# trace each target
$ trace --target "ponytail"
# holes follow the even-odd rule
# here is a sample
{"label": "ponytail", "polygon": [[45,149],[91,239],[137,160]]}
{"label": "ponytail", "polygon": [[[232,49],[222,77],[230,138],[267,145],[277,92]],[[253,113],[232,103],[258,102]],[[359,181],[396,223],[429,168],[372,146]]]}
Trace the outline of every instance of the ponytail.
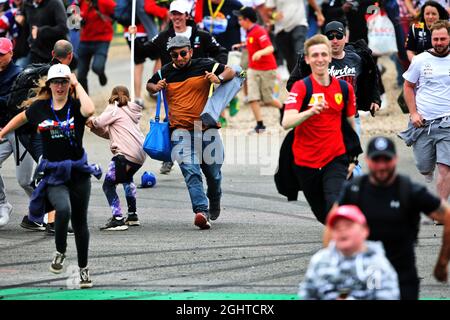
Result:
{"label": "ponytail", "polygon": [[109,104],[114,104],[116,101],[119,108],[127,105],[130,100],[130,97],[128,89],[124,86],[116,86],[112,91],[111,96],[109,99]]}

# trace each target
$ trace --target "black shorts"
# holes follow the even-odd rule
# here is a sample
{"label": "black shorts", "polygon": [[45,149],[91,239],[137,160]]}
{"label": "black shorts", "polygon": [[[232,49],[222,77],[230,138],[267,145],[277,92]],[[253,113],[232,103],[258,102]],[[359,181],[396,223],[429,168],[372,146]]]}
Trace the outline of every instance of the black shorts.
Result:
{"label": "black shorts", "polygon": [[[144,47],[145,42],[147,42],[149,38],[145,37],[139,37],[135,38],[135,44],[134,63],[137,64],[141,64],[145,62],[146,58],[150,58],[149,54],[146,51]],[[131,49],[131,41],[127,39],[127,43],[130,49]]]}
{"label": "black shorts", "polygon": [[112,158],[112,162],[113,160],[115,164],[115,183],[129,183],[133,181],[133,177],[136,172],[143,166],[129,161],[122,155],[117,155]]}

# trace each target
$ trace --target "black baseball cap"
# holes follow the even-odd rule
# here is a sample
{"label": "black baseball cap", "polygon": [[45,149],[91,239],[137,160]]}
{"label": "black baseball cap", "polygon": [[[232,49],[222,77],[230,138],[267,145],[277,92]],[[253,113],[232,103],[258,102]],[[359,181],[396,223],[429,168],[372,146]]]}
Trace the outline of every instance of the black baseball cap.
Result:
{"label": "black baseball cap", "polygon": [[248,18],[253,23],[257,21],[257,16],[256,12],[253,8],[244,6],[239,10],[233,10],[233,14],[238,17],[241,16],[244,18]]}
{"label": "black baseball cap", "polygon": [[325,27],[324,31],[325,35],[326,35],[331,32],[336,32],[340,33],[344,35],[345,33],[345,28],[343,24],[341,22],[337,21],[330,21]]}
{"label": "black baseball cap", "polygon": [[392,158],[396,156],[396,150],[394,142],[390,139],[386,137],[378,136],[380,137],[375,137],[371,139],[368,145],[367,150],[367,156],[370,158],[374,158],[378,156],[384,156],[391,159]]}

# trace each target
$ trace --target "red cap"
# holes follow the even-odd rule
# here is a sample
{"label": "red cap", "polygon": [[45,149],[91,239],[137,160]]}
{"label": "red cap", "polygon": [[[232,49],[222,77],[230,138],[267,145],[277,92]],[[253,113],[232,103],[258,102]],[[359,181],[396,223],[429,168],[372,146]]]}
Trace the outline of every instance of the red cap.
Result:
{"label": "red cap", "polygon": [[342,205],[335,210],[330,213],[327,218],[327,224],[329,227],[333,227],[338,218],[344,218],[352,221],[359,224],[363,225],[368,224],[364,215],[358,207],[354,205]]}
{"label": "red cap", "polygon": [[5,54],[11,52],[13,49],[13,45],[10,39],[3,37],[1,37],[0,40],[0,52],[1,54]]}

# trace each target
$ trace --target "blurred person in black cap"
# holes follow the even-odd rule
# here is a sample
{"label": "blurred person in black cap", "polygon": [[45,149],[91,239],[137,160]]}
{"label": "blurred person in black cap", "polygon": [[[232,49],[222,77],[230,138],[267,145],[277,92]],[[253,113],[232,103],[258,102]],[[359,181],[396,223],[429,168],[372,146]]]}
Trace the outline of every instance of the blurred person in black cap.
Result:
{"label": "blurred person in black cap", "polygon": [[[352,204],[357,205],[365,215],[368,226],[371,230],[368,240],[379,241],[383,243],[388,259],[394,267],[398,275],[400,288],[401,300],[417,300],[419,296],[419,279],[415,261],[415,253],[414,248],[416,243],[420,225],[420,213],[422,212],[430,218],[438,221],[444,225],[442,244],[437,262],[434,269],[434,277],[441,282],[448,282],[448,263],[450,259],[450,209],[446,202],[431,194],[426,187],[413,182],[406,176],[395,173],[398,160],[394,143],[391,139],[384,137],[373,137],[368,144],[366,160],[369,174],[354,179],[344,184],[340,197],[330,213],[339,205]],[[329,230],[325,230],[324,243],[328,244],[330,235]]]}

